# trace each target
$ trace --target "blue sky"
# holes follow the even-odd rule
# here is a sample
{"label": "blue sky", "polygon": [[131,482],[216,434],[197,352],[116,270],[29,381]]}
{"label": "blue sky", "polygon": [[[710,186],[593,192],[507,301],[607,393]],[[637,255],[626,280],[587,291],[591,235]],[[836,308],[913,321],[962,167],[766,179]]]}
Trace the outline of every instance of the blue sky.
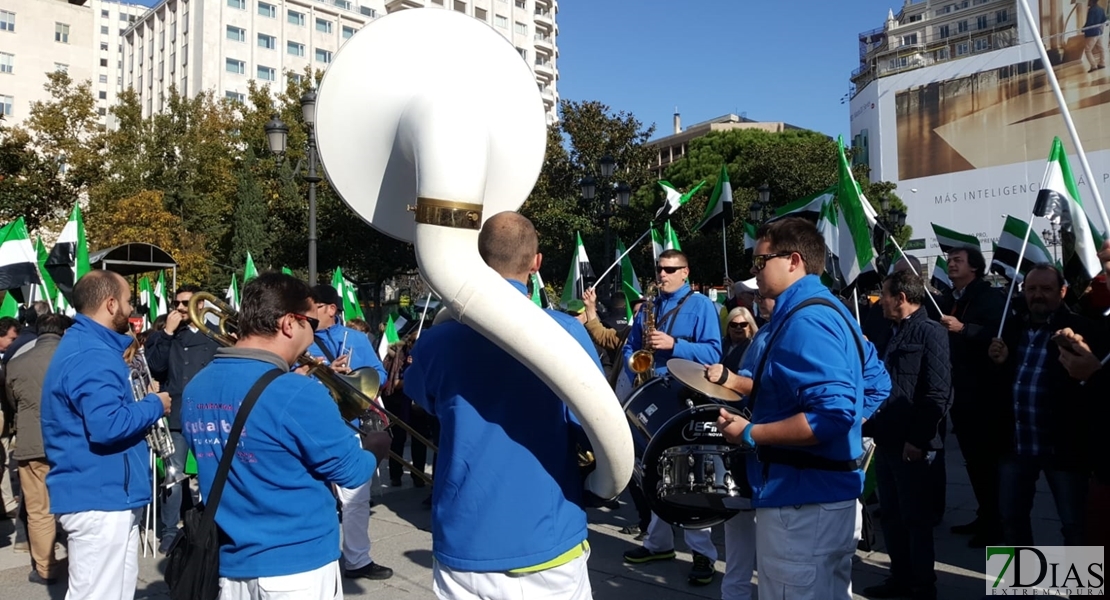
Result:
{"label": "blue sky", "polygon": [[902,0],[623,0],[561,0],[559,4],[559,95],[568,100],[598,100],[617,110],[632,112],[641,122],[657,124],[655,138],[670,133],[676,104],[685,126],[730,113],[747,113],[748,118],[761,121],[781,121],[835,135],[849,136],[849,111],[841,99],[849,90],[849,75],[858,65],[858,33],[882,26],[889,8],[900,9]]}

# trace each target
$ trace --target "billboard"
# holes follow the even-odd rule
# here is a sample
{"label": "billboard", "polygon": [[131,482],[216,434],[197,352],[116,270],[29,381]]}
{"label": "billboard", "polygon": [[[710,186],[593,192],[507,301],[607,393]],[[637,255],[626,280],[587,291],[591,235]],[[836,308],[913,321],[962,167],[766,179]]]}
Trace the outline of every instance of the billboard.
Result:
{"label": "billboard", "polygon": [[[1002,49],[978,53],[875,79],[851,100],[852,146],[862,148],[873,179],[898,182],[898,194],[908,205],[908,223],[913,227],[914,253],[922,257],[940,254],[930,222],[979,237],[986,251],[998,237],[1006,214],[1028,220],[1038,191],[1054,136],[1063,139],[1091,220],[1103,229],[1088,182],[1082,171],[1037,50],[1023,18],[1018,14],[1019,43]],[[1110,197],[1110,68],[1096,69],[1082,28],[1087,5],[1069,0],[1030,0],[1054,68],[1102,194]],[[1100,40],[1106,67],[1110,67],[1110,56],[1105,56],[1106,32]],[[1033,224],[1038,230],[1048,224]]]}

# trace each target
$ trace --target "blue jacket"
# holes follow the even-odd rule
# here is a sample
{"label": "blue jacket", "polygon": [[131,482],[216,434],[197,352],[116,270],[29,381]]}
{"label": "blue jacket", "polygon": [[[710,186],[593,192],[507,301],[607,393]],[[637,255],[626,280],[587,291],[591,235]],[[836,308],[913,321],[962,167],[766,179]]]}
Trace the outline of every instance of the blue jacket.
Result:
{"label": "blue jacket", "polygon": [[52,514],[65,514],[86,511],[122,511],[144,506],[151,501],[151,468],[145,434],[163,415],[162,403],[154,393],[135,402],[123,353],[134,341],[131,336],[114,332],[83,315],[77,315],[74,324],[62,338],[45,375],[41,409],[41,420],[45,451],[51,468],[46,478]]}
{"label": "blue jacket", "polygon": [[[412,352],[413,362],[406,372],[405,393],[440,421],[440,442],[433,489],[433,549],[436,560],[452,569],[476,572],[500,572],[538,565],[562,555],[587,538],[586,514],[579,504],[583,490],[574,445],[582,431],[563,402],[527,367],[473,329],[452,320],[426,330]],[[588,332],[572,316],[548,310],[548,315],[572,335],[600,369]],[[521,293],[526,294],[525,284],[509,281]]]}
{"label": "blue jacket", "polygon": [[[325,330],[316,332],[316,337],[322,340],[327,349],[333,356],[338,357],[350,350],[352,358],[349,367],[353,370],[366,367],[373,367],[379,374],[379,382],[383,386],[388,378],[383,365],[366,334],[337,323]],[[308,351],[311,356],[319,358],[323,357],[328,364],[327,356],[314,340]]]}
{"label": "blue jacket", "polygon": [[1084,26],[1084,36],[1088,38],[1097,37],[1102,34],[1102,24],[1107,20],[1105,11],[1100,6],[1096,5],[1088,9],[1086,20]]}
{"label": "blue jacket", "polygon": [[[658,350],[654,351],[656,375],[667,374],[666,362],[672,358],[685,359],[707,365],[719,363],[722,357],[721,329],[720,320],[716,306],[707,296],[693,292],[687,283],[673,293],[659,293],[655,303],[656,328],[676,338],[674,350]],[[642,309],[637,315],[623,349],[623,358],[626,376],[635,376],[627,367],[628,360],[635,351],[641,349],[643,344],[642,337],[644,313]],[[692,294],[671,319],[670,324],[660,324],[660,319],[676,306],[687,294]]]}
{"label": "blue jacket", "polygon": [[[862,455],[861,424],[889,395],[892,384],[872,344],[864,341],[864,364],[861,368],[856,339],[862,340],[862,334],[854,318],[814,275],[807,275],[778,296],[773,318],[759,333],[753,347],[765,336],[768,341],[778,328],[785,327],[772,346],[764,347],[759,355],[750,351],[741,368],[756,370],[761,353],[769,353],[760,382],[751,422],[758,424],[777,422],[803,412],[819,443],[812,446],[790,446],[791,450],[808,452],[830,460],[853,460]],[[761,463],[754,453],[748,455],[748,476],[753,489],[753,507],[773,507],[834,502],[857,498],[863,491],[863,471],[840,472]],[[833,314],[833,308],[811,305],[784,319],[795,306],[812,297],[823,297],[834,303],[840,315]]]}
{"label": "blue jacket", "polygon": [[[339,524],[329,481],[348,489],[369,481],[377,464],[373,454],[363,450],[355,433],[344,424],[336,405],[323,385],[311,378],[289,372],[276,378],[264,391],[247,418],[238,449],[216,515],[216,521],[229,540],[220,547],[220,576],[236,578],[251,578],[287,575],[316,569],[340,558]],[[221,348],[212,362],[186,385],[183,400],[183,432],[196,457],[200,490],[207,498],[235,416],[249,389],[268,369],[289,367],[276,355],[260,350]]]}

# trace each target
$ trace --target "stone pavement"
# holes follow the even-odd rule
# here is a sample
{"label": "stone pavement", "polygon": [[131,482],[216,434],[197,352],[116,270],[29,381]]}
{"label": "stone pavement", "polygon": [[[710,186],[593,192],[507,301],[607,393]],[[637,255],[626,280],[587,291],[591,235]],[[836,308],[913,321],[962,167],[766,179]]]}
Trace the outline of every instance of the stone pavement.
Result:
{"label": "stone pavement", "polygon": [[[344,580],[345,598],[432,600],[430,511],[421,505],[428,491],[410,488],[407,480],[404,488],[381,488],[376,495],[370,529],[375,560],[394,569],[394,578],[383,582]],[[635,566],[623,564],[621,554],[639,544],[618,531],[636,518],[626,493],[620,510],[597,509],[590,512],[592,554],[589,563],[594,596],[598,600],[637,598],[671,600],[720,597],[720,576],[708,587],[691,587],[685,581],[692,557],[679,541],[677,561]],[[966,548],[967,537],[950,535],[947,527],[972,520],[975,504],[954,436],[950,436],[948,458],[948,507],[943,524],[936,529],[939,597],[945,600],[982,599],[984,550]],[[49,587],[28,583],[29,554],[14,552],[12,521],[0,522],[0,597],[23,600],[64,599],[66,588],[64,579]],[[1034,537],[1041,545],[1063,545],[1052,499],[1043,480],[1039,483],[1034,512]],[[853,576],[855,591],[883,580],[889,560],[884,552],[880,533],[876,552],[858,553]],[[161,574],[166,559],[140,556],[140,580],[136,598],[168,599],[168,593]],[[724,555],[723,530],[717,526],[713,535],[722,559]],[[724,571],[723,559],[716,564],[719,573]]]}

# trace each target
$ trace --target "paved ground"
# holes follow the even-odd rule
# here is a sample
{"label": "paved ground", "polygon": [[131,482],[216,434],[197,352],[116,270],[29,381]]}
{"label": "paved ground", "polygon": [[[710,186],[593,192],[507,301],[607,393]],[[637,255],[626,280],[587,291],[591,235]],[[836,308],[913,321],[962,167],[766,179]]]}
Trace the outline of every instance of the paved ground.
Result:
{"label": "paved ground", "polygon": [[[386,582],[344,581],[346,598],[431,600],[431,551],[430,512],[421,505],[428,492],[407,486],[399,489],[382,488],[376,496],[370,528],[375,560],[394,569],[394,577]],[[592,554],[589,565],[596,600],[638,598],[667,599],[720,598],[719,576],[713,585],[696,588],[685,583],[692,556],[680,544],[678,560],[635,567],[623,564],[620,554],[638,544],[618,531],[636,517],[630,503],[616,511],[598,509],[590,513]],[[949,525],[971,521],[975,505],[954,437],[950,436],[948,506],[945,522],[936,530],[940,598],[947,600],[977,599],[983,597],[983,550],[967,549],[966,538],[948,533]],[[13,530],[11,521],[0,522],[0,597],[23,600],[64,599],[66,588],[64,579],[49,588],[27,582],[30,556],[12,549]],[[1051,497],[1042,480],[1034,508],[1034,530],[1037,542],[1046,545],[1063,544]],[[856,592],[885,578],[888,561],[880,537],[877,551],[858,554],[853,577]],[[136,598],[167,599],[168,595],[162,576],[164,557],[140,557],[140,581]],[[724,557],[723,533],[719,527],[714,530],[714,539]],[[717,572],[723,572],[723,561],[717,561]]]}

